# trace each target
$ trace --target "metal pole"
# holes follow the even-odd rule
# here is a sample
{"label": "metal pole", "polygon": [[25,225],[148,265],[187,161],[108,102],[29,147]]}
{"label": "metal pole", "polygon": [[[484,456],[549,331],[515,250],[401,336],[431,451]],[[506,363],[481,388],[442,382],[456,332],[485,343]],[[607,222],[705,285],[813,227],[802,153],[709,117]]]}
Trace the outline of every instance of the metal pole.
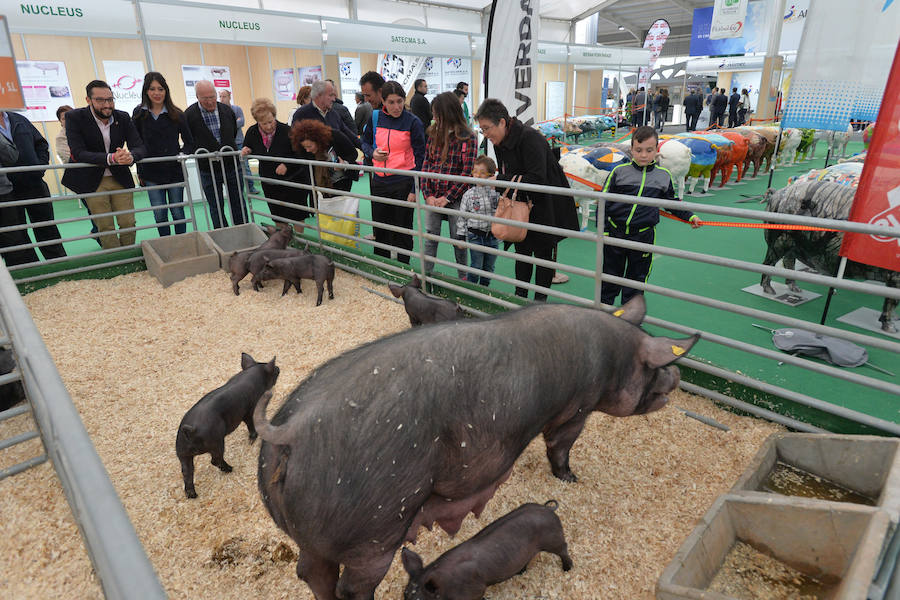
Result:
{"label": "metal pole", "polygon": [[[602,291],[602,279],[604,244],[605,214],[605,201],[601,200],[597,200],[596,219],[596,233],[597,237],[596,244],[596,256],[594,300],[594,307],[599,309],[602,305],[601,299]],[[604,227],[602,229],[600,223],[604,223]]]}
{"label": "metal pole", "polygon": [[319,209],[320,211],[320,206],[318,203],[318,192],[315,180],[315,176],[312,164],[308,165],[309,170],[310,182],[312,188],[310,192],[310,207],[314,207],[315,209],[316,228],[318,236],[318,243],[320,251],[324,252],[324,245],[322,237],[322,233]]}
{"label": "metal pole", "polygon": [[133,0],[134,7],[140,35],[149,71],[155,71],[151,47],[146,33],[145,24],[140,4],[140,0]]}
{"label": "metal pole", "polygon": [[[425,239],[424,234],[425,228],[424,223],[427,219],[428,212],[427,209],[420,207],[417,211],[417,216],[419,244],[420,269],[422,276],[422,281],[426,283],[427,270],[426,266]],[[420,184],[419,175],[414,175],[414,187],[416,198],[416,203],[420,203]]]}
{"label": "metal pole", "polygon": [[775,148],[771,157],[769,167],[770,167],[768,185],[767,183],[767,188],[771,188],[774,175],[775,167],[777,159],[779,155],[780,142],[782,136],[783,128],[779,125],[778,133],[775,144]]}
{"label": "metal pole", "polygon": [[[825,305],[822,316],[820,320],[820,324],[824,325],[826,320],[832,298],[835,292],[835,287],[829,287]],[[847,257],[841,257],[836,278],[842,279],[844,274],[847,260]]]}
{"label": "metal pole", "polygon": [[187,157],[182,156],[178,158],[181,165],[184,183],[184,194],[187,200],[194,232],[198,230],[196,215],[190,188],[188,173],[186,166]]}

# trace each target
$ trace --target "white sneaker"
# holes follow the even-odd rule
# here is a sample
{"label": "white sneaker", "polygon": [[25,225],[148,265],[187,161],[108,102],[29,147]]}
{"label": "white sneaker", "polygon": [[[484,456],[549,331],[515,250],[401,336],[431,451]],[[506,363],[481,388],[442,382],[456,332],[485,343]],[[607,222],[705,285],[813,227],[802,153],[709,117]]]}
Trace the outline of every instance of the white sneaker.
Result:
{"label": "white sneaker", "polygon": [[568,282],[570,278],[566,275],[562,273],[557,272],[554,276],[552,280],[552,284],[562,284]]}

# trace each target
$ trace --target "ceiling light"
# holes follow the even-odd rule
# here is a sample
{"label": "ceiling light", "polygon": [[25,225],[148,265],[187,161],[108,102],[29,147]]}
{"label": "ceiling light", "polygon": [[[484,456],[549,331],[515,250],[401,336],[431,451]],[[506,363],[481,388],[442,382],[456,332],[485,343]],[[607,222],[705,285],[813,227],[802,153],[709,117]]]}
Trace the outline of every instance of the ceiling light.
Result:
{"label": "ceiling light", "polygon": [[619,27],[618,25],[618,30],[620,31],[624,31],[625,29],[625,27],[620,25]]}

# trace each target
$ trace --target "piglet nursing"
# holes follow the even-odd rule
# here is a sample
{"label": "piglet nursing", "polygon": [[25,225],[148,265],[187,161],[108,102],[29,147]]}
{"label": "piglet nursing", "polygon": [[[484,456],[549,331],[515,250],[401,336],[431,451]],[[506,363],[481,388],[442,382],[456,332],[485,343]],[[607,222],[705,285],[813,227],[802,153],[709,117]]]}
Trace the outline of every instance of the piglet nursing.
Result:
{"label": "piglet nursing", "polygon": [[526,570],[528,564],[534,556],[543,551],[559,555],[563,571],[569,571],[573,564],[568,552],[562,525],[555,513],[558,504],[551,500],[543,505],[532,503],[524,504],[485,527],[471,539],[449,550],[428,566],[424,566],[419,555],[407,548],[402,549],[402,563],[410,578],[404,592],[404,600],[481,600],[488,586],[504,581]]}

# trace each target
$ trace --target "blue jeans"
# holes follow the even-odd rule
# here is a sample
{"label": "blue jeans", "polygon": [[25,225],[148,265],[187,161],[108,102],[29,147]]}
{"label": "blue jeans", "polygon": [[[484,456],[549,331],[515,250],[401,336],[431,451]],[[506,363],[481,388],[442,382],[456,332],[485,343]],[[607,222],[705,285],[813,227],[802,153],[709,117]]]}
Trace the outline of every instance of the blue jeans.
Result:
{"label": "blue jeans", "polygon": [[[469,249],[470,259],[470,267],[489,272],[494,272],[494,267],[497,256],[490,253],[482,252],[471,248]],[[467,233],[467,241],[471,244],[475,244],[495,249],[499,246],[498,240],[490,231],[483,231],[469,230]],[[489,286],[491,280],[487,277],[470,272],[467,275],[467,281],[474,283],[479,283],[484,286]]]}
{"label": "blue jeans", "polygon": [[[167,206],[167,204],[180,204],[183,200],[183,188],[179,187],[174,188],[149,190],[147,192],[151,206]],[[185,219],[184,206],[171,206],[169,209],[173,221],[176,221]],[[158,224],[167,223],[168,220],[166,208],[153,210],[155,220]],[[171,227],[167,224],[163,226],[158,226],[158,231],[160,236],[168,236],[171,232]],[[186,223],[178,223],[174,225],[175,234],[181,234],[186,232]],[[145,180],[144,185],[148,186],[159,185]]]}
{"label": "blue jeans", "polygon": [[[223,179],[220,164],[213,163],[211,171],[199,171],[203,192],[209,206],[213,228],[228,227],[228,222],[224,213],[224,197],[222,191]],[[227,195],[231,212],[233,224],[238,225],[246,222],[247,209],[241,191],[241,184],[236,169],[227,165],[225,171],[225,179],[227,183]]]}

